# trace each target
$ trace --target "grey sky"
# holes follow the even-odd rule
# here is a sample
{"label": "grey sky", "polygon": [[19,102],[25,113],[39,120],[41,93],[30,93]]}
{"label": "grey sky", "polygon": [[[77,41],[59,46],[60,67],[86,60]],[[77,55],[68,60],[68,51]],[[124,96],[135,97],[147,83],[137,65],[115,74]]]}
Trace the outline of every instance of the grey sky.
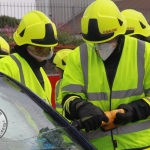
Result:
{"label": "grey sky", "polygon": [[0,0],[0,2],[6,2],[4,3],[10,2],[14,3],[15,2],[24,2],[22,3],[29,2],[35,2],[35,0]]}
{"label": "grey sky", "polygon": [[28,12],[34,9],[35,9],[35,0],[0,0],[0,15],[4,15],[14,17],[19,19]]}

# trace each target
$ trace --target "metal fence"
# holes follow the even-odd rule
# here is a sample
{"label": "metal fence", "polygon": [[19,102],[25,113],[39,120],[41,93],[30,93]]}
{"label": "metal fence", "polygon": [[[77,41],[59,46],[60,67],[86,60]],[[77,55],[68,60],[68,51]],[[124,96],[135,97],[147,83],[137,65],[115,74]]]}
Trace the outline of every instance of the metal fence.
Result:
{"label": "metal fence", "polygon": [[[61,27],[68,27],[69,25],[69,28],[73,34],[74,35],[78,35],[76,34],[80,33],[80,24],[81,18],[86,7],[95,0],[35,0],[35,2],[33,3],[28,2],[24,3],[20,2],[10,3],[12,2],[1,2],[0,0],[0,17],[5,15],[6,16],[14,17],[19,20],[28,12],[32,10],[39,10],[45,13],[56,25],[58,29]],[[150,11],[145,9],[146,12],[144,12],[146,18],[149,18],[149,13]],[[5,30],[10,30],[13,32],[14,32],[15,28],[10,28],[6,27]],[[1,20],[4,22],[0,22],[0,28],[2,27],[1,24],[4,24],[4,27],[7,23],[5,25],[5,20]],[[120,0],[115,0],[118,1]]]}
{"label": "metal fence", "polygon": [[80,12],[84,11],[87,6],[92,2],[95,0],[51,0],[47,2],[43,3],[43,1],[37,0],[36,1],[35,3],[21,3],[15,2],[17,3],[0,2],[0,13],[1,17],[3,15],[7,16],[14,17],[17,19],[21,19],[26,13],[32,10],[39,10],[43,12],[49,17],[50,17],[53,22],[55,22],[55,24],[59,26],[64,24],[71,20],[72,20],[72,25],[74,22],[74,25],[71,26],[75,28],[75,20],[73,20]]}

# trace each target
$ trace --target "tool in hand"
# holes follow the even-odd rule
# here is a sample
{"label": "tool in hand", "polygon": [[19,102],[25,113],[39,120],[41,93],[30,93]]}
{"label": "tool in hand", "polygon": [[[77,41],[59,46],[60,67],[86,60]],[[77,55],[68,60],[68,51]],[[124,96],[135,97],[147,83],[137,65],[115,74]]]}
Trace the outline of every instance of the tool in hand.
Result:
{"label": "tool in hand", "polygon": [[[125,113],[124,109],[115,109],[117,110],[108,111],[104,112],[109,119],[110,120],[106,123],[107,122],[102,122],[102,125],[100,126],[103,131],[106,131],[111,130],[119,126],[120,125],[115,125],[114,122],[115,117],[116,119],[116,114],[119,113]],[[74,120],[72,123],[72,125],[78,129],[79,130],[81,130],[83,127],[82,122],[79,118],[79,120]]]}

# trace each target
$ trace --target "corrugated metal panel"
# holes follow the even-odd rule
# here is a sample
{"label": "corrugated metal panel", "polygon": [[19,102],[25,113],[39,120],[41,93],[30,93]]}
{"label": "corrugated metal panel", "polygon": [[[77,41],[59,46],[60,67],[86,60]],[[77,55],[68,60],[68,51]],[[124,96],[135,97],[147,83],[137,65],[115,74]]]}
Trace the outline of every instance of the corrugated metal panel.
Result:
{"label": "corrugated metal panel", "polygon": [[95,0],[44,0],[46,1],[42,0],[36,0],[37,9],[44,12],[47,15],[57,24],[63,24],[79,13],[86,7]]}
{"label": "corrugated metal panel", "polygon": [[[0,1],[0,13],[1,17],[3,15],[14,17],[18,19],[21,19],[25,13],[26,13],[34,9],[40,10],[40,11],[44,12],[47,16],[51,18],[51,20],[57,25],[57,29],[58,28],[63,25],[64,29],[66,27],[70,27],[72,33],[80,33],[81,29],[80,26],[81,18],[86,7],[95,0],[36,0],[35,3],[28,3],[30,2],[22,3],[23,2],[18,3],[18,2],[13,3],[9,2],[11,3],[4,2],[6,3]],[[125,9],[129,9],[129,8],[137,10],[143,13],[149,23],[150,21],[150,0],[116,0],[116,4],[119,8],[121,10]]]}

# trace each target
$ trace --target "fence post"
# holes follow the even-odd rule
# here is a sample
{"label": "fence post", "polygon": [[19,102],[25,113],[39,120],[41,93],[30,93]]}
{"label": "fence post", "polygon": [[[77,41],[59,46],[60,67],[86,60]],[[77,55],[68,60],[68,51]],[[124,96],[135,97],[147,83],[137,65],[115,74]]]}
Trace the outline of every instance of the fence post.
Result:
{"label": "fence post", "polygon": [[73,25],[73,34],[75,37],[75,17],[74,6],[72,6],[72,19],[73,23],[72,21]]}

